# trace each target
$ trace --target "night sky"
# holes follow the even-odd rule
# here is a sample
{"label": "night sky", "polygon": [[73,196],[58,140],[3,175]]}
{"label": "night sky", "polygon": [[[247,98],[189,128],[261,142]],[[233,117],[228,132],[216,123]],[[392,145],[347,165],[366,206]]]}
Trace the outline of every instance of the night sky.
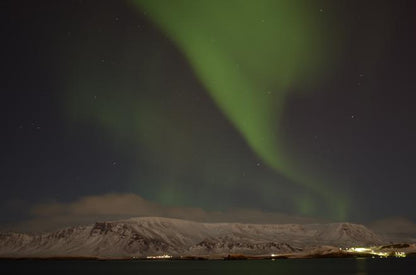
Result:
{"label": "night sky", "polygon": [[393,217],[402,217],[415,221],[416,168],[416,30],[416,1],[283,1],[217,0],[47,1],[10,1],[0,2],[1,50],[0,225],[20,224],[20,230],[29,230],[27,221],[62,224],[87,222],[88,217],[110,218],[139,215],[156,215],[205,220],[228,219],[220,214],[240,210],[234,220],[251,221],[248,213],[262,213],[262,222],[286,222],[291,217],[315,220],[367,222]]}

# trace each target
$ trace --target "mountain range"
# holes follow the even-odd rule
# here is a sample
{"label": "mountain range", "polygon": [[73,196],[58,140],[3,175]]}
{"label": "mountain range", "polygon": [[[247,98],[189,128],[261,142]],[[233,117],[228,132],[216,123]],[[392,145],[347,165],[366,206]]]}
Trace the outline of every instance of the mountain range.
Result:
{"label": "mountain range", "polygon": [[255,255],[263,255],[293,253],[314,249],[321,246],[342,247],[382,245],[382,242],[378,236],[363,225],[348,223],[311,224],[253,224],[231,223],[204,223],[175,219],[155,217],[141,217],[117,221],[98,222],[89,226],[77,226],[67,228],[50,233],[35,234],[13,233],[0,233],[0,257],[90,257],[111,258],[142,257],[167,254],[172,256],[201,255],[205,256],[234,254]]}

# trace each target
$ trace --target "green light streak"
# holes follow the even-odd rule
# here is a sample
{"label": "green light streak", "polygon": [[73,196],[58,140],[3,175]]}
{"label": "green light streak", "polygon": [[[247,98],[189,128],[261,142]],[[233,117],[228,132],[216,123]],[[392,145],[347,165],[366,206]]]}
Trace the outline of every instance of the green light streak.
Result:
{"label": "green light streak", "polygon": [[[250,146],[267,164],[287,177],[319,195],[332,207],[332,218],[345,219],[347,211],[346,198],[332,191],[325,177],[312,175],[306,171],[299,171],[295,160],[290,157],[281,138],[276,131],[284,108],[285,98],[291,87],[318,78],[314,73],[322,70],[321,58],[323,54],[320,50],[318,28],[313,14],[305,8],[308,2],[290,1],[253,1],[181,0],[171,1],[137,0],[133,2],[153,20],[179,47],[189,60],[190,64],[219,107],[240,132]],[[305,199],[297,198],[297,204],[300,212],[304,214],[315,214],[312,199],[304,197]]]}

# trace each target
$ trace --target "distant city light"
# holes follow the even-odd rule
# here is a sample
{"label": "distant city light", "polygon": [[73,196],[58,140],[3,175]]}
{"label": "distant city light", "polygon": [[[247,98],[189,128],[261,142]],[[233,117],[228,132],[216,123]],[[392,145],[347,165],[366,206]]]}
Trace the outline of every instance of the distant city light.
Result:
{"label": "distant city light", "polygon": [[373,249],[364,247],[352,247],[350,248],[346,248],[344,251],[348,253],[360,253],[378,256],[381,257],[393,257],[391,256],[398,257],[406,257],[406,253],[404,252],[397,251],[391,252],[386,252],[374,251]]}
{"label": "distant city light", "polygon": [[164,255],[148,256],[147,255],[146,259],[169,259],[173,257],[171,256],[166,254]]}
{"label": "distant city light", "polygon": [[350,252],[357,252],[361,253],[365,252],[369,252],[373,251],[369,248],[361,247],[353,247],[348,249],[345,251]]}
{"label": "distant city light", "polygon": [[406,257],[406,256],[405,252],[395,252],[395,255],[393,256],[398,257]]}

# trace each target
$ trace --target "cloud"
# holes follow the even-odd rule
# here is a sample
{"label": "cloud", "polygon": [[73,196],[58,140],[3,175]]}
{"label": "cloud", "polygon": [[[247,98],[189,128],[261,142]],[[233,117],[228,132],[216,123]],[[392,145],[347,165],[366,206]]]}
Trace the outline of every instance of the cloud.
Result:
{"label": "cloud", "polygon": [[224,211],[207,211],[200,208],[184,207],[175,207],[163,205],[149,201],[136,194],[126,193],[122,194],[116,193],[83,197],[73,202],[67,203],[61,203],[57,202],[37,204],[30,208],[31,219],[7,227],[7,230],[25,232],[38,232],[55,230],[64,227],[69,226],[91,224],[97,221],[103,221],[124,219],[132,217],[152,216],[176,218],[205,222],[232,222],[255,223],[313,223],[322,222],[322,220],[296,216],[273,212],[265,212],[254,209],[231,209]]}
{"label": "cloud", "polygon": [[416,224],[412,221],[404,217],[390,217],[375,221],[366,226],[375,232],[375,233],[383,239],[389,242],[400,243],[416,243]]}
{"label": "cloud", "polygon": [[380,220],[374,221],[367,226],[377,233],[382,234],[403,234],[416,235],[416,224],[410,220],[403,217],[389,217],[391,218],[387,218]]}

